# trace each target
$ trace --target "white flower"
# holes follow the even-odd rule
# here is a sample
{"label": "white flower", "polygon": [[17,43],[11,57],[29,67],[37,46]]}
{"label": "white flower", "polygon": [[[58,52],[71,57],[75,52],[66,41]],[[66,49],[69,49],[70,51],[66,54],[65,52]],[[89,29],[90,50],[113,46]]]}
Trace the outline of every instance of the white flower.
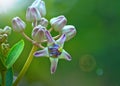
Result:
{"label": "white flower", "polygon": [[17,32],[21,32],[24,31],[24,30],[26,26],[25,22],[18,17],[16,17],[12,19],[12,22],[13,30]]}
{"label": "white flower", "polygon": [[28,8],[26,12],[26,20],[31,22],[38,21],[41,19],[41,15],[36,7],[32,6],[28,7]]}
{"label": "white flower", "polygon": [[35,0],[32,5],[32,6],[37,8],[43,18],[46,14],[46,9],[45,2],[42,0]]}
{"label": "white flower", "polygon": [[45,30],[46,28],[40,25],[39,25],[35,27],[32,32],[32,36],[33,40],[35,40],[37,42],[42,42],[45,38]]}
{"label": "white flower", "polygon": [[76,30],[74,26],[72,25],[67,25],[65,26],[64,26],[62,30],[62,34],[65,34],[66,36],[66,41],[70,40],[72,38],[76,35]]}
{"label": "white flower", "polygon": [[46,31],[46,36],[48,43],[47,47],[42,50],[38,51],[37,50],[34,54],[35,57],[41,57],[45,56],[49,58],[51,63],[51,74],[53,74],[56,70],[59,58],[60,59],[65,59],[69,61],[71,60],[71,56],[63,49],[64,41],[65,43],[66,37],[64,33],[57,41],[54,40],[49,32],[50,31]]}
{"label": "white flower", "polygon": [[61,32],[62,28],[66,25],[67,21],[67,18],[66,20],[65,16],[62,15],[51,19],[50,22],[50,23],[52,27],[55,31]]}
{"label": "white flower", "polygon": [[11,27],[7,26],[5,26],[3,32],[4,30],[4,33],[9,35],[10,33],[11,35]]}
{"label": "white flower", "polygon": [[41,25],[45,27],[47,27],[48,23],[48,20],[45,18],[41,18],[40,22],[38,23]]}

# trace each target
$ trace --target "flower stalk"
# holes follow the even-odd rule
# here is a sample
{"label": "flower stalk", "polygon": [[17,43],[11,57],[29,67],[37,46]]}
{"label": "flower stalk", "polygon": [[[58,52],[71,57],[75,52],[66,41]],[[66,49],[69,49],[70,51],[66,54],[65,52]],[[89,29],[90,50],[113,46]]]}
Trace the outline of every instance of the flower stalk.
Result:
{"label": "flower stalk", "polygon": [[32,61],[34,52],[36,51],[38,47],[34,45],[33,46],[27,59],[25,64],[24,65],[17,78],[13,84],[13,86],[17,86],[20,81],[26,72],[30,65]]}
{"label": "flower stalk", "polygon": [[28,41],[32,42],[34,41],[23,32],[20,33],[24,36],[22,37],[25,37]]}
{"label": "flower stalk", "polygon": [[2,81],[2,85],[0,86],[6,86],[6,71],[1,71]]}

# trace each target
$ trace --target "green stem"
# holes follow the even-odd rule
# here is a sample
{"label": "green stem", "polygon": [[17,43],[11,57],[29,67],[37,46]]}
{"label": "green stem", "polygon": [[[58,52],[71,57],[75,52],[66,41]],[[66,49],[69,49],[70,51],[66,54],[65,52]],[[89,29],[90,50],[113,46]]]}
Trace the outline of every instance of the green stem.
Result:
{"label": "green stem", "polygon": [[19,74],[17,78],[13,84],[13,86],[17,86],[17,85],[26,72],[30,65],[32,61],[34,52],[37,50],[37,46],[33,45],[33,46],[30,53],[28,58],[22,69]]}
{"label": "green stem", "polygon": [[2,85],[0,86],[6,86],[6,71],[1,71],[2,81]]}

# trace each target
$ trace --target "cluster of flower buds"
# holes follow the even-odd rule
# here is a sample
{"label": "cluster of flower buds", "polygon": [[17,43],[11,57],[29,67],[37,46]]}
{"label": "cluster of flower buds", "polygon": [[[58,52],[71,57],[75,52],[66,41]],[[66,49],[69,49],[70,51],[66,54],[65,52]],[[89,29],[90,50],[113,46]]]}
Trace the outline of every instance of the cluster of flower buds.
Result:
{"label": "cluster of flower buds", "polygon": [[7,26],[5,27],[3,28],[5,29],[0,29],[0,55],[4,55],[3,56],[7,55],[7,53],[9,49],[9,45],[7,41],[8,35],[12,34],[11,33],[11,27]]}
{"label": "cluster of flower buds", "polygon": [[[51,73],[54,73],[57,67],[58,58],[59,59],[65,59],[70,61],[71,60],[71,56],[63,49],[64,42],[69,40],[75,36],[76,34],[76,30],[74,26],[72,25],[65,25],[67,24],[67,20],[65,16],[63,15],[59,15],[61,16],[51,18],[49,22],[45,17],[46,15],[46,9],[45,2],[42,0],[36,0],[31,4],[32,5],[28,7],[26,13],[26,20],[32,23],[33,29],[31,35],[32,35],[32,39],[28,38],[24,33],[24,35],[27,39],[32,40],[31,42],[37,43],[37,45],[41,44],[43,42],[47,42],[47,46],[43,48],[43,50],[38,51],[33,54],[37,57],[45,56],[50,58],[51,64]],[[24,30],[26,26],[25,22],[21,19],[19,17],[15,17],[14,19],[13,17],[12,24],[14,31],[19,32],[24,32]],[[53,30],[60,33],[58,34],[60,35],[58,35],[54,37],[51,37],[53,36],[49,33]],[[48,24],[52,25],[50,29],[47,29]],[[55,40],[56,39],[58,40]]]}
{"label": "cluster of flower buds", "polygon": [[40,21],[42,17],[44,17],[46,15],[46,11],[45,2],[41,0],[35,0],[32,5],[28,7],[26,14],[26,20],[31,22]]}
{"label": "cluster of flower buds", "polygon": [[5,26],[4,29],[0,29],[0,35],[6,34],[9,35],[11,34],[11,27],[7,26]]}
{"label": "cluster of flower buds", "polygon": [[59,32],[59,33],[67,35],[66,36],[66,41],[71,39],[72,38],[76,35],[76,30],[74,26],[72,25],[66,25],[67,21],[67,18],[66,20],[65,16],[62,15],[51,19],[50,22],[51,25],[54,30]]}

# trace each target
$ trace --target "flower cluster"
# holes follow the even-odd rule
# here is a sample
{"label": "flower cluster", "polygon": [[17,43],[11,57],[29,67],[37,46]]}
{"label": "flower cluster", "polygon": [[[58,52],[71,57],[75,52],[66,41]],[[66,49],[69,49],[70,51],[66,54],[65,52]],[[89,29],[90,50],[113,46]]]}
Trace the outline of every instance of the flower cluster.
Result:
{"label": "flower cluster", "polygon": [[5,26],[7,27],[4,27],[4,29],[0,29],[0,55],[2,55],[6,56],[9,49],[9,45],[7,41],[8,35],[12,34],[11,33],[11,28],[9,26]]}
{"label": "flower cluster", "polygon": [[[26,27],[26,25],[24,21],[18,17],[13,18],[12,23],[12,24],[14,31],[21,33],[22,33],[23,36],[37,46],[41,48],[42,48],[42,50],[36,51],[34,54],[35,57],[48,57],[50,59],[51,65],[51,73],[54,73],[56,71],[57,65],[59,59],[65,59],[69,61],[71,60],[71,56],[63,49],[64,43],[64,42],[69,40],[75,36],[76,32],[76,30],[74,26],[72,25],[65,25],[67,24],[67,20],[65,16],[63,15],[58,16],[50,19],[50,21],[49,21],[45,18],[46,14],[46,9],[45,2],[42,0],[36,0],[27,8],[26,15],[26,19],[27,21],[32,23],[33,29],[31,34],[32,38],[32,39],[25,34],[24,31]],[[59,33],[60,34],[52,38],[51,32],[53,30]],[[47,42],[47,46],[45,47],[41,46],[43,45],[41,44],[45,42]],[[51,25],[51,28],[49,29],[47,29],[49,24]]]}

